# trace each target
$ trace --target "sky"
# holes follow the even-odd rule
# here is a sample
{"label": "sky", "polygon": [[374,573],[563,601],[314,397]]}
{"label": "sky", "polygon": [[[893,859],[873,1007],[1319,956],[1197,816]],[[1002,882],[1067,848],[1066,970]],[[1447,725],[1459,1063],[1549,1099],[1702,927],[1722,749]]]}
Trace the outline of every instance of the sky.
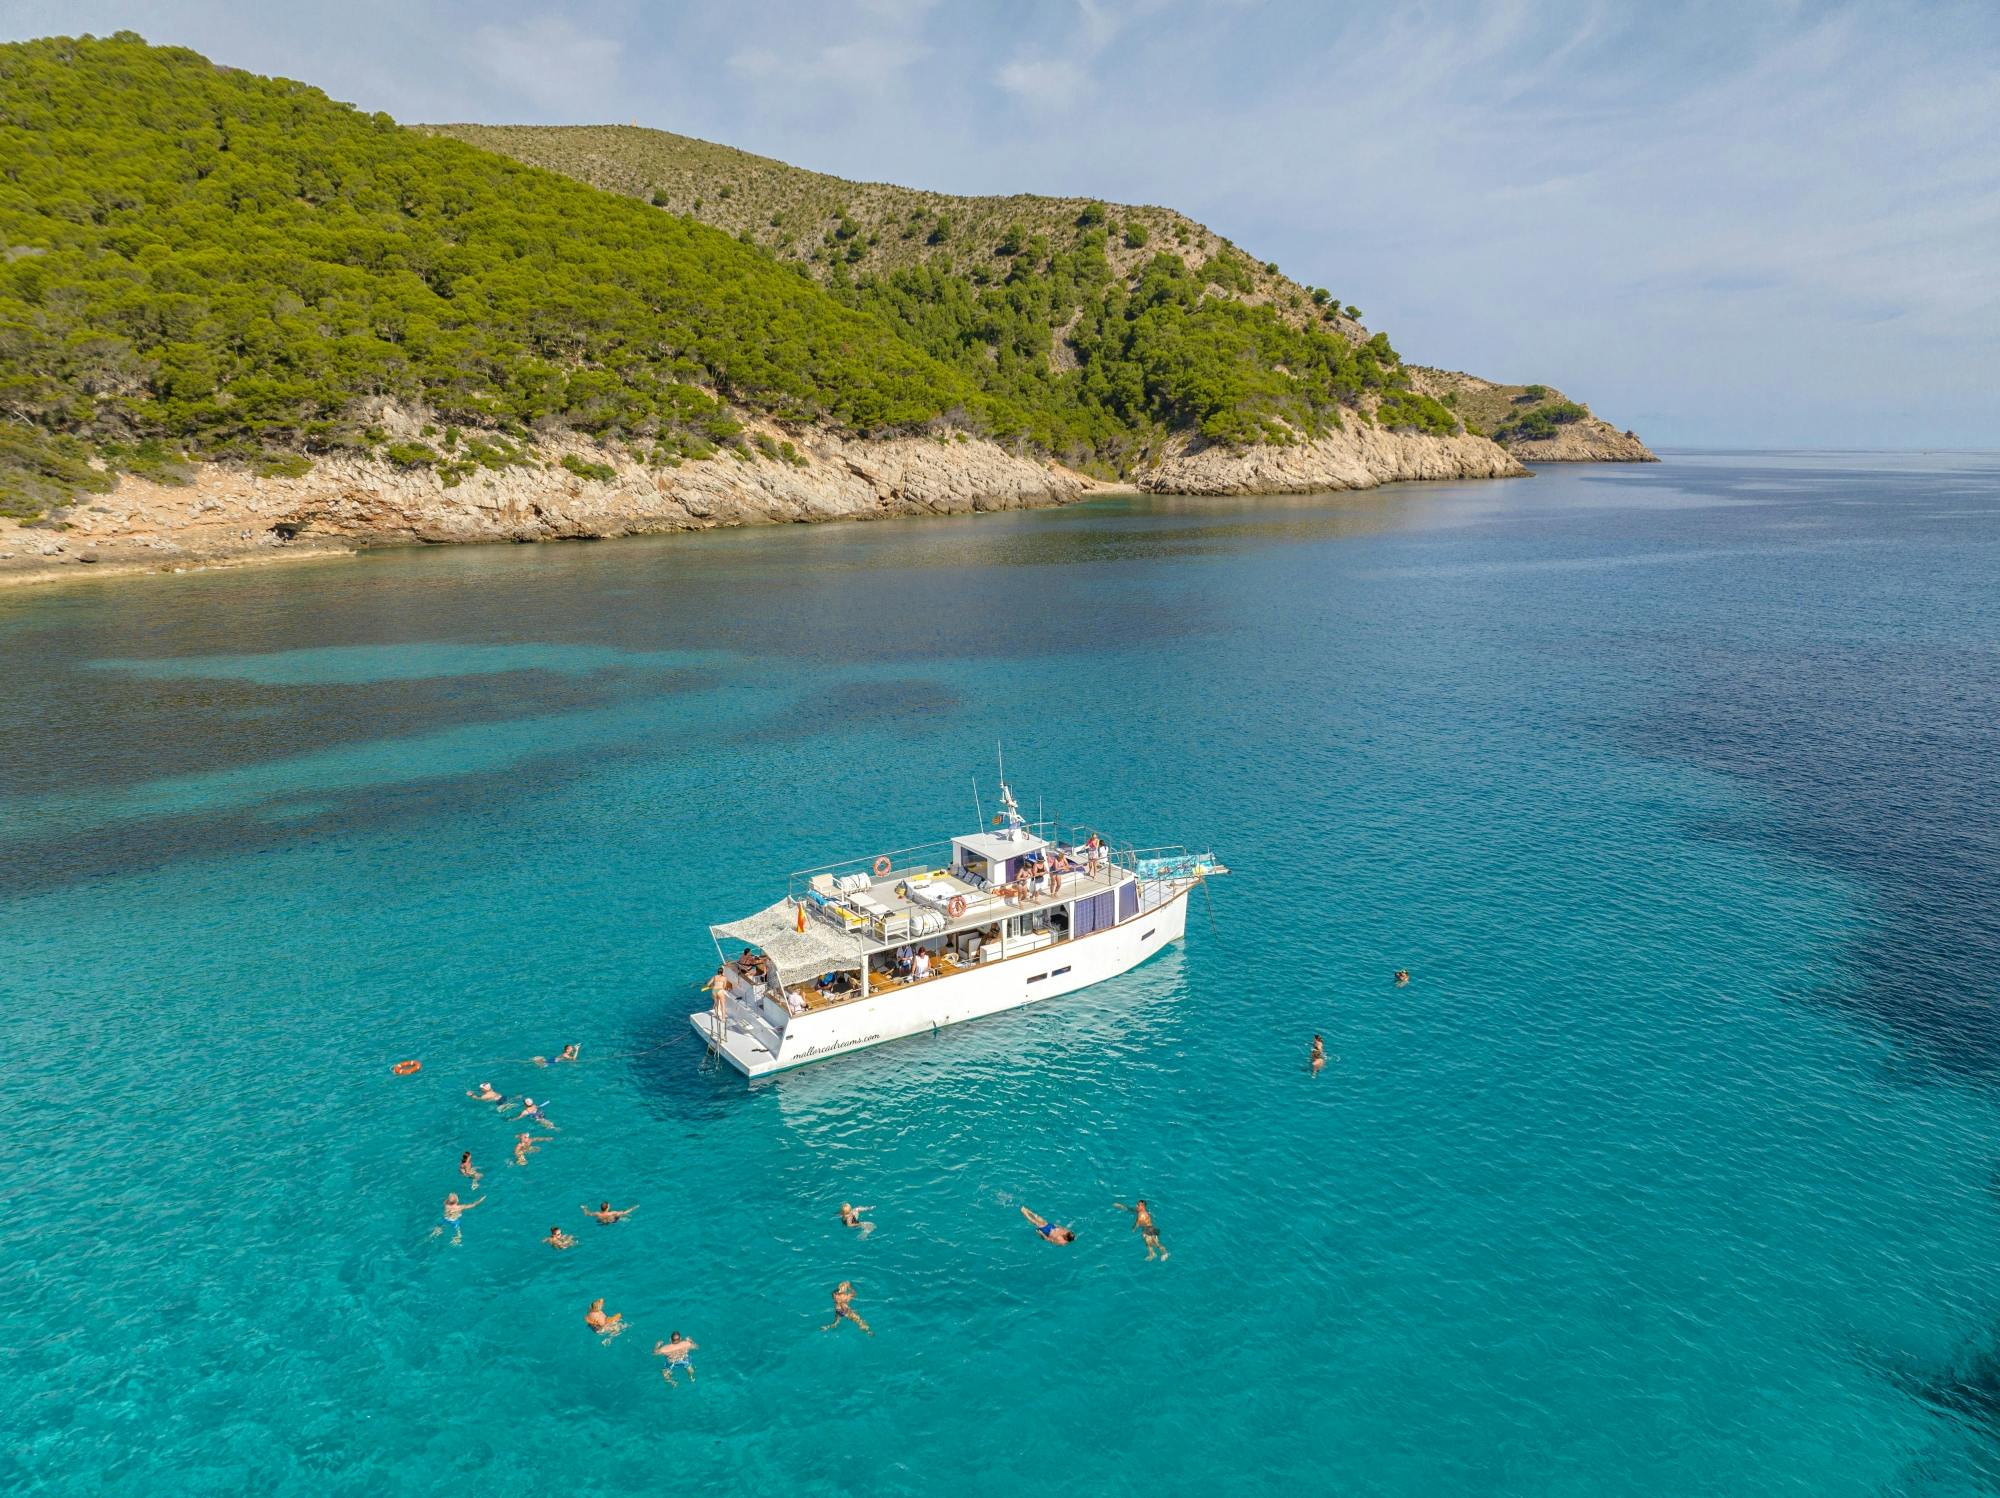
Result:
{"label": "sky", "polygon": [[1039,192],[1171,205],[1363,312],[1407,358],[1513,382],[1547,382],[1664,447],[2000,448],[2000,0],[1934,4],[1541,0],[1010,0],[742,0],[700,6],[605,0],[562,6],[487,0],[293,0],[265,7],[206,0],[0,0],[0,38],[131,29],[233,65],[311,82],[340,99],[411,122],[637,123],[706,138],[842,176],[962,193]]}

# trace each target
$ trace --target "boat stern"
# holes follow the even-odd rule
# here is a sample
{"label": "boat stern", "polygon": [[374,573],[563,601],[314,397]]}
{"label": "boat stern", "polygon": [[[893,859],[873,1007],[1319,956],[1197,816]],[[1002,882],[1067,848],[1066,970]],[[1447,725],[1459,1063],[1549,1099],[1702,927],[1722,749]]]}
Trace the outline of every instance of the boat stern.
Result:
{"label": "boat stern", "polygon": [[689,1015],[690,1024],[704,1046],[713,1050],[735,1069],[747,1077],[754,1079],[779,1069],[778,1057],[766,1036],[746,1027],[733,1017],[724,1026],[720,1035],[716,1035],[716,1018],[713,1010],[703,1010]]}

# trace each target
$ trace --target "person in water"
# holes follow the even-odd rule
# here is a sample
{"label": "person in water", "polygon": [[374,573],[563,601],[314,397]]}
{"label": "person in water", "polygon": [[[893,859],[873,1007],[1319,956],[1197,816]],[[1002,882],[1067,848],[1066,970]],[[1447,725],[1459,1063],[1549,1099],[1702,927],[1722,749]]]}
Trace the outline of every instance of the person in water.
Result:
{"label": "person in water", "polygon": [[472,1099],[488,1103],[504,1103],[504,1095],[493,1088],[489,1082],[482,1081],[476,1091],[468,1091],[465,1095]]}
{"label": "person in water", "polygon": [[1322,1037],[1316,1033],[1312,1041],[1309,1065],[1312,1075],[1317,1076],[1326,1064],[1326,1057]]}
{"label": "person in water", "polygon": [[461,1175],[470,1180],[473,1189],[478,1189],[482,1178],[481,1172],[473,1165],[470,1150],[462,1153],[458,1169]]}
{"label": "person in water", "polygon": [[531,1058],[534,1064],[545,1067],[554,1063],[575,1062],[579,1059],[580,1045],[575,1042],[565,1046],[559,1054],[553,1058],[553,1063],[549,1058],[538,1056]]}
{"label": "person in water", "polygon": [[872,1337],[872,1330],[864,1319],[852,1309],[854,1289],[850,1281],[842,1281],[833,1293],[834,1320],[821,1327],[822,1331],[831,1330],[837,1327],[843,1319],[850,1320],[864,1332]]}
{"label": "person in water", "polygon": [[580,1209],[597,1220],[601,1224],[609,1225],[619,1222],[636,1210],[636,1205],[625,1209],[611,1209],[607,1201],[601,1203],[599,1208],[594,1210],[585,1205],[580,1205]]}
{"label": "person in water", "polygon": [[673,1374],[676,1369],[684,1370],[692,1384],[695,1376],[689,1355],[699,1346],[693,1340],[685,1338],[676,1330],[671,1333],[669,1340],[656,1343],[654,1354],[668,1359],[662,1371],[664,1381],[670,1385],[675,1383]]}
{"label": "person in water", "polygon": [[1395,985],[1399,987],[1407,985],[1410,980],[1409,972],[1405,969],[1397,969],[1394,974]]}
{"label": "person in water", "polygon": [[1020,1209],[1022,1214],[1045,1240],[1052,1243],[1066,1245],[1074,1242],[1076,1236],[1073,1230],[1067,1226],[1053,1225],[1023,1205]]}
{"label": "person in water", "polygon": [[863,1220],[862,1214],[875,1209],[871,1205],[856,1206],[843,1201],[839,1211],[840,1219],[846,1227],[860,1230],[861,1236],[866,1237],[872,1230],[875,1224]]}
{"label": "person in water", "polygon": [[546,1118],[540,1107],[532,1097],[525,1097],[523,1101],[522,1109],[514,1121],[532,1117],[537,1123],[552,1130],[556,1127]]}
{"label": "person in water", "polygon": [[592,1302],[586,1313],[586,1324],[601,1336],[601,1341],[606,1344],[625,1329],[622,1313],[607,1314],[604,1310],[604,1300],[600,1297]]}
{"label": "person in water", "polygon": [[574,1246],[576,1240],[573,1235],[566,1234],[558,1225],[552,1225],[550,1232],[544,1241],[557,1250],[566,1250]]}
{"label": "person in water", "polygon": [[461,1202],[456,1192],[450,1192],[444,1200],[439,1223],[433,1230],[431,1237],[441,1236],[448,1228],[453,1234],[453,1247],[462,1244],[462,1213],[483,1203],[483,1196],[471,1202]]}
{"label": "person in water", "polygon": [[1123,1203],[1113,1203],[1118,1210],[1131,1212],[1135,1215],[1134,1229],[1141,1232],[1147,1248],[1147,1260],[1152,1261],[1157,1253],[1158,1259],[1163,1262],[1167,1259],[1168,1253],[1161,1243],[1155,1223],[1145,1199],[1136,1199],[1136,1205],[1127,1208]]}
{"label": "person in water", "polygon": [[517,1134],[512,1163],[517,1166],[525,1166],[528,1154],[537,1153],[539,1142],[545,1142],[552,1136],[537,1136],[527,1132]]}

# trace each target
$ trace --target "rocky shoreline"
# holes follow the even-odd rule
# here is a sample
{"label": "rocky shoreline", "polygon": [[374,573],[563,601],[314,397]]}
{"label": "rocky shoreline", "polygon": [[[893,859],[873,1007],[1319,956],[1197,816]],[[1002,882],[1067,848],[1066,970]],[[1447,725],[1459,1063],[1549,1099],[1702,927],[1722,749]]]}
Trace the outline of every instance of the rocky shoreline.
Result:
{"label": "rocky shoreline", "polygon": [[[649,467],[578,440],[548,441],[531,448],[532,464],[476,471],[450,487],[430,468],[400,468],[379,457],[322,458],[303,478],[260,477],[236,465],[199,465],[184,486],[123,476],[112,493],[87,498],[51,523],[24,526],[0,519],[0,584],[235,565],[346,553],[377,546],[600,538],[748,525],[956,514],[1060,505],[1121,488],[963,434],[870,441],[785,436],[797,457],[723,454],[669,468]],[[1143,491],[1220,495],[1348,490],[1405,480],[1520,476],[1528,471],[1494,443],[1472,435],[1443,438],[1383,431],[1350,418],[1348,427],[1310,443],[1247,450],[1179,444],[1136,480]]]}

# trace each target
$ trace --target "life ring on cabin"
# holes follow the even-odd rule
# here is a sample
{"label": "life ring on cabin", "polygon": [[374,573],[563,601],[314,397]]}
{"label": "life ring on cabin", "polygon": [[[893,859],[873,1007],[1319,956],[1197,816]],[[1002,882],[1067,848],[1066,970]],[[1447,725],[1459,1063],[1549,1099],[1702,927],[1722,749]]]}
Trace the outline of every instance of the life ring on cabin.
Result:
{"label": "life ring on cabin", "polygon": [[953,895],[947,905],[947,910],[950,917],[956,919],[964,915],[966,908],[966,899],[961,895]]}
{"label": "life ring on cabin", "polygon": [[1062,875],[1060,871],[1052,870],[1049,875],[1048,888],[1051,895],[1058,893],[1062,885]]}
{"label": "life ring on cabin", "polygon": [[887,855],[883,855],[874,860],[873,871],[877,877],[888,874],[892,868],[891,859]]}
{"label": "life ring on cabin", "polygon": [[404,1076],[413,1075],[421,1070],[421,1061],[414,1059],[407,1059],[396,1064],[392,1069],[393,1075]]}

